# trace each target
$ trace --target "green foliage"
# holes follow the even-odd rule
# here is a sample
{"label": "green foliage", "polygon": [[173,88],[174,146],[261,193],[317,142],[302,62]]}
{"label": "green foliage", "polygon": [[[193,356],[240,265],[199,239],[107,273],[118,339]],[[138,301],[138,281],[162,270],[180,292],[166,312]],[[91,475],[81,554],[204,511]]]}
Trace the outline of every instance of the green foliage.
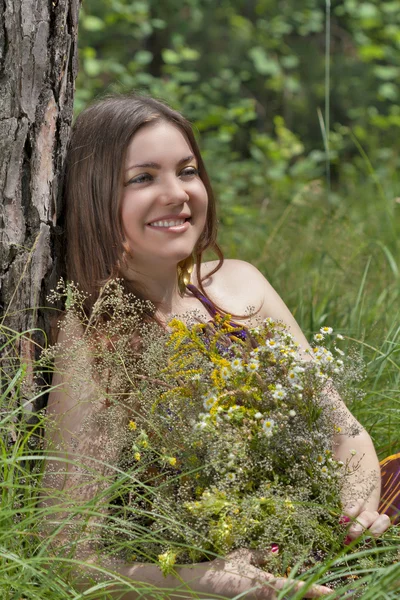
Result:
{"label": "green foliage", "polygon": [[[167,592],[138,582],[126,581],[114,573],[112,562],[102,566],[99,559],[90,589],[80,590],[73,584],[73,578],[85,564],[82,559],[75,557],[76,542],[84,539],[86,535],[71,537],[71,523],[77,516],[84,529],[88,517],[103,516],[107,501],[111,502],[110,516],[101,532],[112,549],[129,556],[132,543],[121,519],[112,515],[116,510],[115,501],[136,487],[139,494],[145,494],[148,490],[139,489],[140,465],[130,471],[122,471],[115,467],[108,482],[108,489],[82,505],[70,500],[67,489],[63,491],[63,510],[68,509],[64,522],[58,527],[59,516],[57,504],[41,505],[39,499],[52,493],[57,498],[56,490],[44,488],[41,476],[44,453],[40,443],[39,429],[46,425],[43,414],[37,414],[34,420],[28,408],[42,392],[32,384],[32,374],[43,370],[43,363],[27,365],[18,358],[16,343],[21,336],[31,340],[31,332],[14,333],[0,325],[2,360],[0,367],[1,384],[0,401],[0,450],[1,454],[0,477],[0,587],[2,600],[65,600],[70,599],[107,600],[115,596],[118,587],[121,594],[133,592],[161,599],[167,598]],[[391,557],[399,548],[398,534],[393,531],[385,535],[386,543],[356,551],[350,546],[350,553],[344,549],[330,560],[319,562],[303,576],[308,586],[313,583],[341,579],[343,583],[331,596],[332,600],[343,598],[346,589],[361,590],[363,600],[373,600],[383,593],[388,600],[395,600],[398,596],[398,563],[391,564]],[[364,405],[363,420],[373,430],[379,419],[384,419],[384,406],[392,406],[389,415],[392,432],[399,432],[399,412],[390,397],[390,390],[383,385],[399,367],[396,361],[400,347],[398,339],[399,329],[394,324],[381,348],[374,350],[369,373],[369,386],[374,389],[375,402]],[[134,544],[162,544],[162,532],[150,532],[148,528],[138,528],[134,533]],[[364,303],[359,302],[355,309],[354,318],[367,321],[370,314]],[[160,558],[167,573],[173,565],[174,557],[167,554]],[[98,471],[92,470],[93,477],[105,477],[103,465],[98,463]],[[387,558],[385,567],[373,565],[378,552],[380,556],[379,564]],[[299,581],[297,566],[292,571],[290,581]],[[66,541],[57,540],[57,535],[64,530],[68,532]],[[179,525],[179,521],[168,512],[168,523]],[[359,573],[359,579],[349,578],[349,571]],[[304,589],[293,596],[299,600],[304,597]],[[117,545],[112,543],[117,533],[121,542]],[[80,457],[76,456],[73,464],[79,464]]]}
{"label": "green foliage", "polygon": [[[79,112],[90,99],[105,92],[138,89],[164,98],[188,115],[201,137],[201,145],[219,201],[220,241],[227,256],[248,260],[260,268],[282,295],[306,332],[314,331],[326,320],[358,341],[367,360],[369,374],[366,385],[368,402],[353,409],[370,425],[381,454],[399,449],[400,437],[392,420],[398,406],[394,390],[400,386],[397,325],[399,317],[400,210],[398,186],[400,109],[398,100],[400,27],[400,0],[383,2],[351,0],[331,1],[331,46],[330,91],[325,86],[325,11],[329,2],[285,0],[227,1],[194,0],[157,2],[153,0],[85,0],[80,25],[81,71],[78,80],[76,108]],[[324,95],[330,93],[329,163],[332,176],[331,189],[323,182],[327,159],[317,109],[324,113]],[[386,355],[393,357],[382,371],[381,365]],[[379,407],[374,418],[366,404]]]}
{"label": "green foliage", "polygon": [[[245,254],[258,252],[256,244],[246,234],[254,225],[260,237],[268,237],[271,232],[266,207],[279,202],[278,212],[283,213],[292,203],[303,204],[309,191],[321,188],[328,164],[331,171],[332,187],[318,193],[320,207],[338,205],[347,207],[346,192],[365,176],[365,159],[360,153],[359,143],[374,165],[376,178],[382,182],[395,178],[400,165],[397,149],[400,123],[399,90],[400,0],[382,3],[377,0],[333,2],[330,12],[331,49],[330,90],[326,87],[325,26],[327,2],[285,0],[222,1],[194,0],[157,2],[153,0],[86,0],[81,12],[80,35],[81,70],[78,79],[76,106],[77,113],[93,98],[106,92],[140,90],[165,99],[188,116],[201,136],[201,146],[219,199],[221,224],[232,231],[225,246],[230,254],[244,237]],[[330,95],[330,129],[324,142],[322,116],[326,95]]]}
{"label": "green foliage", "polygon": [[[81,72],[78,79],[77,110],[81,109],[88,100],[105,90],[120,90],[140,89],[165,98],[186,112],[194,122],[220,110],[223,118],[226,109],[240,105],[240,99],[250,100],[254,111],[254,126],[258,131],[271,133],[274,116],[283,116],[289,129],[302,139],[307,150],[322,146],[316,110],[325,102],[323,76],[325,68],[324,46],[325,12],[328,3],[312,0],[300,4],[294,0],[223,1],[215,3],[205,0],[168,1],[160,3],[153,0],[86,0],[82,9],[80,26]],[[332,87],[331,95],[332,123],[357,128],[366,136],[372,132],[382,142],[381,131],[385,131],[387,147],[396,141],[398,131],[389,129],[399,127],[399,88],[400,0],[390,2],[347,0],[332,3],[331,13]],[[230,132],[240,157],[245,157],[248,147],[247,136]],[[219,122],[208,128],[206,133],[213,135],[226,123]],[[346,150],[352,151],[351,140],[346,140]]]}
{"label": "green foliage", "polygon": [[[366,361],[365,401],[355,397],[350,407],[372,436],[381,458],[400,450],[400,327],[400,203],[398,188],[400,110],[399,106],[400,32],[400,0],[382,1],[332,0],[331,17],[330,164],[332,171],[332,189],[326,189],[323,179],[327,159],[317,109],[324,113],[325,82],[325,2],[286,0],[183,0],[84,0],[80,25],[80,70],[76,100],[77,113],[96,96],[112,91],[141,90],[164,98],[194,121],[220,202],[220,238],[226,254],[253,262],[266,274],[290,307],[307,335],[327,322],[346,335]],[[38,422],[30,425],[24,405],[41,391],[25,387],[27,367],[16,359],[16,335],[1,328],[2,353],[15,358],[7,365],[1,363],[0,430],[2,464],[1,468],[0,577],[1,598],[63,600],[83,597],[62,574],[59,565],[73,563],[66,547],[55,556],[49,550],[55,534],[46,539],[39,534],[44,515],[38,508],[40,465],[35,449]],[[365,574],[365,599],[398,598],[398,563],[380,570],[369,569]],[[85,598],[108,599],[107,580],[95,583]],[[315,580],[328,577],[333,564],[324,562],[308,575]],[[336,573],[346,576],[353,566],[341,555],[334,561]],[[114,491],[126,485],[126,474],[118,474]],[[97,510],[98,498],[89,507],[75,509],[85,513]],[[339,589],[332,598],[344,597]],[[166,598],[162,590],[153,597]]]}

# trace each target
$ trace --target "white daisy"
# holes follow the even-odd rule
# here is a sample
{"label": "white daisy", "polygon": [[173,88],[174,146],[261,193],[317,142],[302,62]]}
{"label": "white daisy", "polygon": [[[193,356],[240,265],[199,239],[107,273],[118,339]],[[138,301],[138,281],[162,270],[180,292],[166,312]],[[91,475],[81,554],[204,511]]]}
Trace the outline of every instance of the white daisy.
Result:
{"label": "white daisy", "polygon": [[204,408],[209,411],[211,410],[217,401],[217,398],[214,396],[209,396],[204,399],[203,404]]}
{"label": "white daisy", "polygon": [[324,339],[324,335],[322,333],[318,333],[314,335],[314,340],[318,341],[322,341]]}
{"label": "white daisy", "polygon": [[275,340],[273,339],[268,339],[267,341],[266,339],[265,345],[267,348],[274,349],[278,348],[280,344]]}
{"label": "white daisy", "polygon": [[225,366],[226,367],[222,367],[221,371],[221,375],[222,379],[227,380],[230,378],[231,374],[231,372],[229,368]]}
{"label": "white daisy", "polygon": [[320,331],[322,334],[326,334],[328,335],[332,334],[333,330],[331,327],[330,327],[325,326],[321,328]]}
{"label": "white daisy", "polygon": [[287,394],[286,390],[282,387],[282,385],[278,383],[277,385],[276,383],[275,389],[272,394],[273,398],[280,400],[284,399],[285,398]]}
{"label": "white daisy", "polygon": [[233,370],[238,371],[243,371],[243,362],[240,358],[236,357],[238,358],[233,359],[231,363],[231,366]]}
{"label": "white daisy", "polygon": [[276,322],[270,317],[268,317],[264,319],[264,323],[269,324],[273,324]]}
{"label": "white daisy", "polygon": [[247,365],[246,367],[249,372],[257,372],[260,364],[258,360],[254,359],[252,359]]}
{"label": "white daisy", "polygon": [[275,421],[272,419],[265,419],[262,423],[262,425],[264,433],[267,437],[270,437],[273,433],[273,428],[275,424]]}

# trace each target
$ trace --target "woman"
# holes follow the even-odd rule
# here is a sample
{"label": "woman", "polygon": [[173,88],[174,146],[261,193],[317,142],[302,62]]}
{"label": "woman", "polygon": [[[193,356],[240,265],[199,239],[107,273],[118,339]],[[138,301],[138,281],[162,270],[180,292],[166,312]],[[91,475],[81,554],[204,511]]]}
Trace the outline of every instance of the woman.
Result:
{"label": "woman", "polygon": [[[88,294],[86,309],[89,314],[102,286],[111,278],[121,277],[126,289],[152,301],[156,308],[155,319],[164,326],[172,315],[183,315],[195,310],[207,322],[216,307],[235,315],[249,314],[248,307],[255,307],[253,314],[244,321],[245,325],[254,325],[256,319],[271,317],[285,322],[303,349],[308,347],[306,339],[284,303],[258,270],[241,260],[224,260],[216,242],[215,204],[211,187],[192,129],[184,118],[161,102],[146,97],[123,96],[104,99],[91,106],[79,116],[74,127],[66,164],[65,192],[67,227],[67,277]],[[228,598],[248,591],[247,598],[271,598],[286,583],[260,570],[262,555],[245,550],[235,552],[226,559],[177,569],[177,577],[163,577],[156,566],[148,564],[124,564],[115,559],[95,556],[92,542],[82,542],[78,554],[88,566],[81,585],[93,572],[88,565],[106,565],[129,579],[165,588],[181,585],[201,594],[219,594]],[[48,412],[55,425],[47,438],[62,458],[85,457],[87,469],[98,460],[111,465],[117,459],[104,431],[90,427],[88,417],[94,411],[107,411],[105,404],[94,400],[97,382],[78,377],[77,365],[58,360],[54,382],[55,388],[49,399]],[[391,523],[388,516],[377,513],[380,494],[379,465],[369,434],[360,426],[358,436],[338,435],[335,440],[335,452],[338,459],[346,461],[354,449],[362,460],[351,484],[353,504],[344,509],[344,521],[356,519],[347,532],[351,540],[368,528],[373,536],[381,535]],[[45,499],[44,504],[61,503],[62,490],[72,490],[73,502],[84,503],[101,490],[102,483],[70,463],[62,474],[59,461],[48,461],[44,482],[61,493],[59,499]],[[318,597],[329,592],[325,586],[315,586],[306,592],[306,597]],[[214,250],[220,260],[202,263],[202,255],[206,249]],[[90,370],[91,358],[88,351],[84,361],[79,366],[81,373]],[[190,277],[192,255],[196,264],[191,286],[186,287]],[[67,538],[70,534],[65,527],[58,535],[59,541]],[[361,482],[371,482],[367,498]],[[353,416],[342,406],[350,422],[358,425]],[[79,325],[76,325],[75,338],[80,336]],[[136,597],[133,592],[123,596],[128,599]],[[60,343],[65,342],[65,333],[60,333]],[[64,518],[60,506],[59,523]]]}

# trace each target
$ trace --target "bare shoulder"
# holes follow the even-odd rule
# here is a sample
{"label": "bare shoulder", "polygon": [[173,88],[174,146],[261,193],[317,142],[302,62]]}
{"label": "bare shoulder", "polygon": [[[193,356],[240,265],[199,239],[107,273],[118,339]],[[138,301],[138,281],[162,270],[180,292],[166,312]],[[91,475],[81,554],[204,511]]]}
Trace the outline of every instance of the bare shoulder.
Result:
{"label": "bare shoulder", "polygon": [[[257,320],[269,317],[275,320],[284,322],[302,347],[306,348],[308,343],[297,322],[280,296],[259,270],[251,264],[241,260],[227,259],[216,273],[212,274],[213,269],[218,265],[217,261],[208,262],[202,265],[203,284],[210,298],[219,306],[227,312],[237,315],[246,315],[250,312],[255,315],[249,320],[249,324],[256,324]],[[210,272],[211,276],[207,277]]]}
{"label": "bare shoulder", "polygon": [[265,316],[263,308],[266,301],[266,292],[268,295],[268,282],[258,269],[249,263],[241,260],[233,259],[225,259],[220,269],[209,277],[208,276],[218,264],[218,261],[207,262],[202,265],[202,274],[205,278],[203,284],[211,299],[228,312],[244,315],[250,311],[259,313],[262,319]]}
{"label": "bare shoulder", "polygon": [[[233,277],[233,281],[237,281],[237,276],[250,276],[256,279],[265,279],[259,270],[250,263],[237,259],[225,259],[217,274],[228,278]],[[202,273],[205,277],[218,265],[218,260],[202,263]]]}

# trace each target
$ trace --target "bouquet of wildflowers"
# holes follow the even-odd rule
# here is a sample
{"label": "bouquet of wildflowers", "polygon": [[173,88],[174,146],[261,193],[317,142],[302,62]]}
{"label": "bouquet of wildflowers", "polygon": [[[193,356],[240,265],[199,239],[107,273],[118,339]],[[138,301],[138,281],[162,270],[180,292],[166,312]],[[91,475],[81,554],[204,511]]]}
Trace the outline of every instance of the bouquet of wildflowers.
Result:
{"label": "bouquet of wildflowers", "polygon": [[[177,318],[172,321],[162,340],[151,331],[142,334],[145,350],[136,364],[137,373],[141,374],[130,394],[131,418],[127,427],[130,438],[123,455],[121,467],[133,470],[142,484],[133,488],[115,514],[123,515],[132,553],[140,559],[157,559],[165,573],[177,563],[199,561],[244,547],[269,551],[265,568],[281,575],[300,561],[307,567],[320,558],[342,547],[344,531],[339,524],[341,489],[349,472],[357,466],[336,461],[333,454],[332,438],[346,425],[329,393],[330,381],[342,372],[344,362],[321,344],[312,348],[313,360],[302,354],[285,326],[268,319],[255,328],[245,331],[225,317],[217,317],[215,324],[193,323],[189,326]],[[326,327],[316,336],[318,343],[333,337],[331,328]],[[151,531],[148,541],[137,542],[137,529]]]}
{"label": "bouquet of wildflowers", "polygon": [[[238,548],[265,550],[265,569],[277,575],[285,575],[295,565],[302,564],[306,570],[314,563],[342,549],[345,532],[339,522],[341,512],[340,493],[348,476],[357,466],[358,456],[344,464],[334,459],[333,436],[344,432],[355,435],[358,431],[349,431],[332,385],[345,378],[346,369],[332,329],[324,326],[314,337],[316,343],[309,354],[301,352],[287,328],[269,318],[250,330],[231,322],[229,315],[216,317],[213,323],[199,323],[193,314],[189,324],[174,318],[166,331],[148,319],[149,306],[122,291],[118,282],[112,282],[97,302],[88,320],[82,309],[84,298],[75,287],[59,287],[56,297],[67,296],[69,307],[62,326],[67,329],[78,318],[83,324],[83,336],[72,341],[73,352],[89,345],[95,358],[92,375],[103,385],[102,393],[107,396],[108,408],[96,417],[109,426],[111,443],[120,445],[120,468],[131,476],[110,510],[112,518],[103,540],[108,547],[129,549],[126,558],[158,561],[165,574],[177,563],[195,562],[226,554]],[[125,416],[126,427],[121,431],[121,410]]]}

